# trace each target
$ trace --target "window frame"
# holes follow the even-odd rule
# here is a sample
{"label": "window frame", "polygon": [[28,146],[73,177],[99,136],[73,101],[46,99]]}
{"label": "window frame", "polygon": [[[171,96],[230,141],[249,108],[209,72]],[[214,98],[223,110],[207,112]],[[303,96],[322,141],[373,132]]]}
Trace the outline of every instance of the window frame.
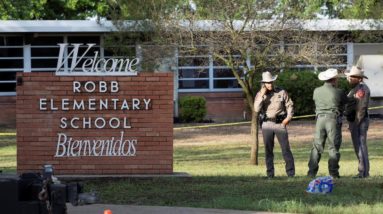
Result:
{"label": "window frame", "polygon": [[15,79],[13,80],[4,80],[0,79],[0,84],[7,84],[11,83],[15,84],[15,91],[0,91],[0,97],[3,96],[16,96],[16,80],[17,72],[22,72],[24,71],[24,57],[25,59],[24,52],[25,40],[25,36],[21,34],[2,34],[0,37],[2,39],[6,39],[6,37],[21,37],[22,41],[22,44],[18,45],[6,45],[0,46],[0,49],[21,49],[22,53],[21,56],[17,56],[9,57],[11,56],[0,57],[0,62],[4,60],[21,60],[23,63],[20,63],[20,67],[16,68],[0,68],[0,75],[1,73],[10,72],[15,72]]}
{"label": "window frame", "polygon": [[[181,56],[177,55],[178,68],[177,71],[177,84],[179,87],[181,81],[203,80],[207,80],[210,87],[206,88],[182,88],[178,87],[178,92],[233,92],[242,91],[241,87],[237,88],[216,88],[214,84],[215,80],[232,80],[237,81],[235,77],[215,77],[214,75],[215,69],[230,69],[229,67],[222,65],[214,65],[213,55],[212,54],[209,50],[208,54],[190,55],[185,55]],[[208,77],[200,78],[180,78],[179,75],[179,71],[183,69],[193,69],[197,70],[202,69],[207,69],[208,71]],[[203,57],[207,58],[208,62],[208,64],[204,66],[180,66],[179,63],[180,58],[192,58],[194,57]],[[202,45],[201,47],[207,47],[206,45]],[[179,51],[176,52],[179,53]]]}

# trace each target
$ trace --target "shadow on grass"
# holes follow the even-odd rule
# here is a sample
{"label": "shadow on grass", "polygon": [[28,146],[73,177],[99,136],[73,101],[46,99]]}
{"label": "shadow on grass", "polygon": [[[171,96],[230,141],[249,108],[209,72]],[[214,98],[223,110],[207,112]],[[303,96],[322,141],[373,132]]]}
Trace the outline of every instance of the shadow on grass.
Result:
{"label": "shadow on grass", "polygon": [[[219,160],[226,161],[231,159],[234,160],[247,161],[250,157],[250,145],[221,145],[207,146],[201,145],[203,146],[184,147],[180,146],[175,149],[174,159],[180,162],[197,161],[215,161]],[[308,162],[312,146],[311,144],[301,146],[297,147],[293,144],[291,147],[295,162]],[[356,160],[356,156],[353,148],[350,142],[345,142],[340,149],[341,159],[340,161],[352,161]],[[369,141],[369,153],[370,159],[376,157],[380,157],[383,152],[383,148],[380,141]],[[280,146],[275,142],[274,155],[275,161],[283,161]],[[323,154],[322,155],[321,161],[328,161],[328,151],[326,146]],[[262,144],[259,150],[259,158],[262,159],[264,158],[264,148]]]}

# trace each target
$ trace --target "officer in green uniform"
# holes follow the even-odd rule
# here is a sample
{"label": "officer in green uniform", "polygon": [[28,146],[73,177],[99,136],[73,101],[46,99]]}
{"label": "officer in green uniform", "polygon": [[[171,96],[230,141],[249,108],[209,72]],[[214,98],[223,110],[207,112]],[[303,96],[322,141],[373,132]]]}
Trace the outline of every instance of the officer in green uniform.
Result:
{"label": "officer in green uniform", "polygon": [[369,161],[367,145],[367,132],[369,125],[368,108],[369,104],[370,92],[369,88],[363,81],[364,78],[368,79],[364,74],[363,70],[353,65],[349,73],[346,73],[349,84],[353,87],[347,96],[348,102],[346,108],[345,114],[349,123],[349,128],[355,152],[359,162],[358,167],[358,174],[354,178],[365,178],[369,176]]}
{"label": "officer in green uniform", "polygon": [[277,79],[277,76],[272,76],[270,72],[262,72],[262,87],[255,97],[254,106],[254,111],[263,114],[262,121],[262,133],[265,146],[265,159],[267,171],[266,172],[268,178],[274,178],[274,155],[273,151],[274,145],[274,139],[276,136],[281,147],[283,157],[285,161],[285,169],[288,177],[293,177],[295,174],[295,170],[294,159],[289,145],[288,134],[286,126],[292,118],[293,114],[293,103],[285,90],[274,86],[273,82]]}
{"label": "officer in green uniform", "polygon": [[336,69],[331,68],[321,72],[318,76],[319,80],[325,81],[324,85],[319,87],[314,90],[313,99],[315,102],[316,110],[316,123],[314,140],[308,165],[309,169],[308,174],[309,177],[315,177],[319,168],[319,162],[324,149],[325,144],[327,141],[329,154],[328,167],[330,175],[335,178],[339,178],[339,163],[340,155],[339,150],[341,143],[341,117],[346,100],[345,93],[340,89],[336,88],[338,79],[340,75]]}

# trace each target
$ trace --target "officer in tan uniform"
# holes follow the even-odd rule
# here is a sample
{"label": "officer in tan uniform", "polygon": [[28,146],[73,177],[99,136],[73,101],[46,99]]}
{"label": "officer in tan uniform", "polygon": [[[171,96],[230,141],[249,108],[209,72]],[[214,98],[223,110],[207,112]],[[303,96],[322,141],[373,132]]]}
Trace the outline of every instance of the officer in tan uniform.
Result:
{"label": "officer in tan uniform", "polygon": [[267,171],[267,178],[274,178],[274,156],[273,152],[274,144],[274,137],[276,136],[281,147],[283,157],[285,161],[285,169],[288,176],[292,178],[295,174],[295,170],[294,159],[290,148],[286,126],[292,118],[293,114],[293,103],[286,91],[277,87],[274,87],[273,83],[277,78],[277,76],[272,76],[270,72],[262,72],[262,83],[263,85],[261,89],[257,94],[255,98],[254,107],[255,112],[263,115],[261,118],[263,139],[265,146],[265,155]]}
{"label": "officer in tan uniform", "polygon": [[369,88],[363,81],[364,78],[368,79],[364,74],[363,69],[353,66],[348,74],[346,73],[349,84],[353,87],[347,96],[348,98],[348,102],[346,106],[345,114],[349,123],[349,128],[355,152],[359,162],[358,167],[358,174],[354,178],[365,178],[369,176],[369,161],[367,145],[367,133],[369,125],[368,108],[369,104],[370,92]]}
{"label": "officer in tan uniform", "polygon": [[319,168],[319,162],[324,151],[324,147],[327,142],[329,155],[328,166],[329,174],[335,178],[339,178],[339,165],[340,155],[339,151],[341,143],[341,118],[345,103],[346,103],[346,96],[344,92],[336,87],[338,79],[341,76],[336,69],[331,68],[318,74],[318,79],[325,82],[323,85],[315,89],[313,95],[313,99],[315,103],[316,120],[315,135],[308,165],[309,169],[307,175],[310,177],[315,177]]}

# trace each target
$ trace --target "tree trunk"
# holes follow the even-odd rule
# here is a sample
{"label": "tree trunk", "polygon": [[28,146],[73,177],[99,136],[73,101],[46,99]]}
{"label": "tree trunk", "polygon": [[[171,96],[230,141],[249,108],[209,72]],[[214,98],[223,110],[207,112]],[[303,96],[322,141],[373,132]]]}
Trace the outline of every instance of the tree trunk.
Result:
{"label": "tree trunk", "polygon": [[257,113],[253,111],[252,113],[251,126],[251,136],[252,140],[251,153],[251,158],[250,163],[254,165],[258,165],[258,150],[259,146],[258,131],[258,115]]}

